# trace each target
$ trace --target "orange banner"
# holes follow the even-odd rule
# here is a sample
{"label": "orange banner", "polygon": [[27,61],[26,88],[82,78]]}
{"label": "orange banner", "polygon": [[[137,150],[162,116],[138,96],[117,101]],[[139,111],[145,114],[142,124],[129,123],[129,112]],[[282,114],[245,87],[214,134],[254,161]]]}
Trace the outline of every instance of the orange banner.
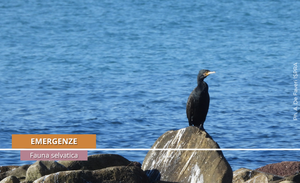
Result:
{"label": "orange banner", "polygon": [[27,148],[31,149],[40,148],[55,148],[59,149],[60,148],[75,148],[73,149],[81,148],[85,148],[87,149],[92,148],[96,148],[96,135],[94,134],[13,134],[12,137],[12,148]]}

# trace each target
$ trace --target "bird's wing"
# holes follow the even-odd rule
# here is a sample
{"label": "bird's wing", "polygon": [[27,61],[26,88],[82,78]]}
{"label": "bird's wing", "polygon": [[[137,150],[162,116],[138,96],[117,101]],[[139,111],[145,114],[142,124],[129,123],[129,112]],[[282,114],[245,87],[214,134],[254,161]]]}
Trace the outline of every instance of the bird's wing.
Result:
{"label": "bird's wing", "polygon": [[187,116],[189,123],[190,127],[192,125],[193,117],[194,110],[192,109],[194,108],[193,103],[194,99],[192,94],[190,94],[190,95],[187,102],[186,111]]}

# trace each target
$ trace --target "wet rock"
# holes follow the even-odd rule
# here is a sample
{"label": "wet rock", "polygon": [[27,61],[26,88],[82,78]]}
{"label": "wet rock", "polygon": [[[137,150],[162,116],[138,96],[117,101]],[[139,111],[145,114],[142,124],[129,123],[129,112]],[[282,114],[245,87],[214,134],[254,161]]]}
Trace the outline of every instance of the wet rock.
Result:
{"label": "wet rock", "polygon": [[94,177],[99,180],[119,181],[129,183],[147,183],[150,181],[143,170],[135,166],[118,166],[116,167],[111,167],[104,169],[92,171],[92,177]]}
{"label": "wet rock", "polygon": [[284,179],[287,181],[292,181],[298,183],[300,183],[300,173],[297,173],[299,174],[289,176]]}
{"label": "wet rock", "polygon": [[130,164],[130,161],[123,157],[119,155],[115,154],[98,154],[94,155],[88,156],[88,170],[93,170],[105,168],[115,166],[126,166]]}
{"label": "wet rock", "polygon": [[26,173],[26,181],[31,182],[29,181],[33,181],[45,175],[46,175],[57,172],[62,171],[64,171],[68,169],[64,166],[54,161],[37,161],[29,167]]}
{"label": "wet rock", "polygon": [[133,166],[117,166],[115,167],[111,167],[103,169],[93,170],[78,170],[58,172],[53,174],[47,175],[36,180],[34,183],[57,183],[55,182],[84,183],[88,182],[91,183],[96,183],[100,182],[105,183],[117,183],[121,182],[132,183],[147,183],[149,182],[148,178],[145,174],[140,168]]}
{"label": "wet rock", "polygon": [[[187,182],[222,183],[232,183],[232,177],[233,173],[231,168],[221,151],[212,150],[208,151],[187,150],[185,151],[174,150],[152,151],[150,150],[146,156],[143,163],[142,168],[150,178],[151,182],[159,181],[174,182]],[[201,131],[196,127],[191,126],[186,128],[175,131],[169,131],[159,137],[152,147],[152,149],[160,148],[165,149],[169,148],[176,149],[204,149],[206,148],[219,149],[218,145],[205,131]]]}
{"label": "wet rock", "polygon": [[271,174],[283,176],[287,176],[294,175],[294,174],[299,172],[300,170],[300,162],[296,161],[284,161],[279,163],[269,164],[265,166],[261,167],[255,170],[257,170],[263,172],[269,173]]}
{"label": "wet rock", "polygon": [[20,166],[0,166],[0,173],[3,173],[11,170],[19,167]]}
{"label": "wet rock", "polygon": [[233,183],[270,183],[274,181],[281,180],[284,178],[282,177],[266,173],[248,169],[244,168],[241,168],[233,172]]}
{"label": "wet rock", "polygon": [[300,183],[300,173],[297,174],[293,175],[292,175],[284,178],[284,179],[277,181],[270,182],[273,183]]}
{"label": "wet rock", "polygon": [[69,170],[87,170],[88,168],[88,161],[59,161],[57,162],[63,165]]}
{"label": "wet rock", "polygon": [[18,167],[19,166],[0,166],[0,180],[1,180],[8,176],[7,173],[8,172]]}
{"label": "wet rock", "polygon": [[126,166],[135,166],[141,168],[142,165],[140,164],[142,163],[131,161],[129,165]]}
{"label": "wet rock", "polygon": [[0,181],[0,183],[19,183],[20,182],[18,178],[14,176],[9,176]]}
{"label": "wet rock", "polygon": [[4,173],[0,173],[0,180],[4,179],[6,176],[7,178],[7,176],[6,172],[2,172]]}
{"label": "wet rock", "polygon": [[25,180],[27,169],[28,169],[30,165],[25,165],[21,166],[8,172],[7,171],[7,175],[14,176],[18,178],[20,182],[21,181]]}
{"label": "wet rock", "polygon": [[131,164],[131,162],[125,158],[119,155],[115,154],[98,154],[94,155],[88,156],[88,161],[59,161],[59,163],[63,165],[69,170],[93,170],[105,168],[115,166],[126,166],[130,164]]}
{"label": "wet rock", "polygon": [[31,165],[24,165],[22,166],[21,166],[14,168],[7,169],[7,171],[0,174],[0,180],[4,179],[6,177],[10,176],[14,176],[18,178],[20,182],[21,181],[24,180],[26,176],[26,172],[28,168]]}

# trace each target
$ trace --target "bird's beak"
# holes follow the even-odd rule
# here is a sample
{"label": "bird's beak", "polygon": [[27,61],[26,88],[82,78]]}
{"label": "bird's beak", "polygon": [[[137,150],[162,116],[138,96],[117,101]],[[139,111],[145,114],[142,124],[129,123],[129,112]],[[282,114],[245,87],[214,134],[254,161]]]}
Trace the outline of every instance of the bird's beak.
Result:
{"label": "bird's beak", "polygon": [[215,71],[209,71],[211,72],[207,72],[206,75],[207,76],[211,74],[215,73]]}

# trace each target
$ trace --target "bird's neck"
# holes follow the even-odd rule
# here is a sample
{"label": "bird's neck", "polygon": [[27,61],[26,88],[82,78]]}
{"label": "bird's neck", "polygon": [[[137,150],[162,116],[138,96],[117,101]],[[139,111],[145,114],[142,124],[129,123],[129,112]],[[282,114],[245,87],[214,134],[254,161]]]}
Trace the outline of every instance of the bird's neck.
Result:
{"label": "bird's neck", "polygon": [[201,90],[202,90],[206,87],[206,83],[202,80],[201,80],[199,81],[198,82],[198,86],[197,87]]}

